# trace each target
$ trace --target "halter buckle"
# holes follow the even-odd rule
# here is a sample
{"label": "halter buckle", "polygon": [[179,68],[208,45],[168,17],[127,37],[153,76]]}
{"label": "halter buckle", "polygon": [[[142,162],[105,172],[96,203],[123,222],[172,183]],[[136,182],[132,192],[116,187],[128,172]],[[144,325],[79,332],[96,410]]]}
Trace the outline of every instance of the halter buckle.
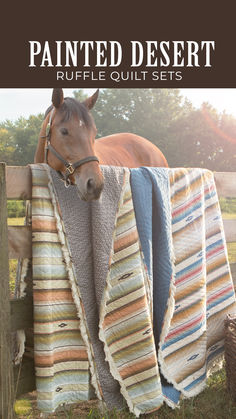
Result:
{"label": "halter buckle", "polygon": [[71,175],[73,174],[75,170],[72,163],[70,163],[66,166],[66,170],[70,176]]}
{"label": "halter buckle", "polygon": [[63,180],[65,188],[69,188],[71,186],[71,182],[70,179],[66,179],[64,180]]}
{"label": "halter buckle", "polygon": [[72,185],[70,178],[69,180],[69,178],[65,178],[61,177],[64,176],[59,173],[61,172],[58,172],[59,176],[60,176],[59,178],[63,183],[65,187],[66,188],[70,188],[68,187]]}

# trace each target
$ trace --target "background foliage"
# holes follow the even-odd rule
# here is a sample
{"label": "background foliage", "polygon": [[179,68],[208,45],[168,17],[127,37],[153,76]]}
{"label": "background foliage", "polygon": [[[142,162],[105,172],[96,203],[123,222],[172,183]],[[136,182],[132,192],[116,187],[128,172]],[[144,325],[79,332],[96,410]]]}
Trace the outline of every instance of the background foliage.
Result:
{"label": "background foliage", "polygon": [[[98,131],[98,137],[104,136],[117,132],[132,132],[147,138],[159,147],[165,155],[171,167],[183,166],[188,167],[203,167],[218,171],[236,171],[236,119],[230,115],[217,112],[213,107],[205,102],[200,109],[195,109],[189,101],[184,100],[177,89],[105,89],[100,91],[99,98],[92,112]],[[0,161],[4,161],[10,165],[25,165],[33,161],[34,154],[43,117],[43,113],[36,116],[31,116],[27,119],[21,118],[14,122],[8,120],[0,123]],[[81,101],[85,98],[84,91],[74,91],[74,96]],[[44,104],[46,109],[49,104]]]}

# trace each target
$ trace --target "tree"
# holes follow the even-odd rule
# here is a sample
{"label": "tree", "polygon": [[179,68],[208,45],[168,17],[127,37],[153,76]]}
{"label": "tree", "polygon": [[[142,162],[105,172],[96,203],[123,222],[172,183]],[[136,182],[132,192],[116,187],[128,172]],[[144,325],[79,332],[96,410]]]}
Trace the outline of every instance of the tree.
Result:
{"label": "tree", "polygon": [[7,129],[3,127],[0,127],[0,161],[2,162],[6,162],[9,164],[14,164],[14,160],[13,156],[15,149],[15,145],[12,137]]}
{"label": "tree", "polygon": [[28,119],[24,118],[19,118],[16,122],[12,122],[8,120],[1,124],[0,125],[0,154],[1,160],[5,161],[9,165],[26,165],[33,162],[34,158],[34,155],[43,118],[43,114],[40,114],[36,116],[30,116]]}
{"label": "tree", "polygon": [[[92,111],[98,131],[98,137],[105,136],[117,132],[132,132],[147,138],[159,147],[166,157],[170,167],[184,166],[189,167],[202,167],[220,171],[236,171],[236,119],[225,113],[220,114],[213,107],[206,103],[199,109],[195,109],[189,101],[184,100],[177,89],[102,89],[100,93],[98,100]],[[0,159],[10,165],[24,165],[33,162],[34,155],[43,118],[42,114],[27,118],[19,118],[16,122],[6,121],[0,124]],[[86,96],[83,90],[73,92],[74,96],[81,101],[85,100]]]}
{"label": "tree", "polygon": [[[169,131],[171,126],[180,116],[185,114],[186,110],[192,109],[189,102],[183,102],[183,98],[180,94],[178,89],[103,89],[100,93],[97,103],[92,111],[98,131],[98,137],[104,136],[118,132],[131,132],[142,136],[148,139],[158,146],[162,150],[164,154],[170,154],[172,151],[172,139],[169,135]],[[81,91],[75,91],[74,96],[80,100],[84,100],[84,95],[81,96]]]}
{"label": "tree", "polygon": [[213,170],[223,171],[228,170],[235,171],[236,165],[236,143],[230,142],[227,137],[236,138],[236,120],[224,114],[219,114],[211,105],[204,103],[200,109],[194,109],[190,112],[183,115],[174,122],[170,130],[170,135],[178,147],[179,152],[168,161],[171,166],[204,167]]}

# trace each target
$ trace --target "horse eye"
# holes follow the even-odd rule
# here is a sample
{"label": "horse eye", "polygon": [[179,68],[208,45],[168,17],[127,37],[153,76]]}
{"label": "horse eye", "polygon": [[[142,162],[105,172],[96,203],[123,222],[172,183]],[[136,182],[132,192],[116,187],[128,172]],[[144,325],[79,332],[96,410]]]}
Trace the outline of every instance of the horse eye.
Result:
{"label": "horse eye", "polygon": [[63,136],[64,135],[68,135],[68,130],[65,128],[61,128],[61,130],[60,130]]}

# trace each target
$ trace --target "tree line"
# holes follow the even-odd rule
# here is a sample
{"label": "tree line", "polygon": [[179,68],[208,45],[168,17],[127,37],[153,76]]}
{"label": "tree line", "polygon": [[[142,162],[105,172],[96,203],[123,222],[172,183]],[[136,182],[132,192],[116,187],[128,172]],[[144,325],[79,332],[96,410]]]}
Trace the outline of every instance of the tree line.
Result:
{"label": "tree line", "polygon": [[[97,138],[117,132],[132,132],[147,138],[159,147],[167,158],[170,167],[203,167],[217,171],[236,171],[236,118],[226,113],[220,113],[207,103],[203,103],[200,109],[195,109],[189,100],[184,100],[178,89],[105,89],[100,91],[99,98],[92,112],[98,131]],[[27,118],[22,117],[13,122],[9,120],[0,123],[0,161],[4,161],[9,165],[26,165],[33,162],[35,151],[40,129],[43,119],[43,113]],[[85,99],[84,90],[74,91],[74,97],[82,101]]]}

